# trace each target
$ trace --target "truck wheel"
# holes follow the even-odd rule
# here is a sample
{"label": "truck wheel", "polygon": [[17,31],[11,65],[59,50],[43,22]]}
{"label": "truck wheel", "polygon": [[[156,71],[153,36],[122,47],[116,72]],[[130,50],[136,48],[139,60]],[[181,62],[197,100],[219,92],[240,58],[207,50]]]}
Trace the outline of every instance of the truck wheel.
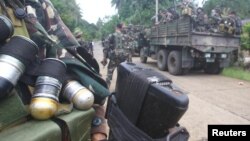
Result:
{"label": "truck wheel", "polygon": [[141,48],[140,51],[140,59],[141,63],[146,63],[147,62],[147,58],[144,51],[144,48]]}
{"label": "truck wheel", "polygon": [[181,75],[182,73],[182,63],[181,52],[179,51],[171,51],[168,56],[168,63],[167,61],[168,69],[169,73],[173,75]]}
{"label": "truck wheel", "polygon": [[205,73],[210,74],[218,74],[222,72],[223,70],[224,69],[219,67],[219,63],[207,63],[204,69]]}
{"label": "truck wheel", "polygon": [[167,70],[167,61],[168,57],[167,59],[168,55],[168,51],[163,49],[162,49],[158,52],[157,57],[157,65],[159,69],[163,71]]}

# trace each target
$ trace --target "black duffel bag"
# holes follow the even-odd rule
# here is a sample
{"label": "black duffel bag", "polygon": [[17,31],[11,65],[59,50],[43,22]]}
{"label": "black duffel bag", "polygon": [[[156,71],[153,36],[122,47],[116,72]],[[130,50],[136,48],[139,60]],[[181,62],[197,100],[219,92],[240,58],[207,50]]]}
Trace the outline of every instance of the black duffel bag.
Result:
{"label": "black duffel bag", "polygon": [[186,94],[176,86],[172,82],[171,80],[157,72],[151,69],[136,65],[132,63],[121,63],[118,68],[117,80],[115,93],[109,98],[107,112],[108,123],[110,127],[110,136],[109,140],[130,141],[136,141],[140,140],[151,141],[172,140],[183,141],[188,140],[189,136],[188,132],[185,128],[178,125],[178,122],[182,116],[186,111],[188,107],[189,100]]}

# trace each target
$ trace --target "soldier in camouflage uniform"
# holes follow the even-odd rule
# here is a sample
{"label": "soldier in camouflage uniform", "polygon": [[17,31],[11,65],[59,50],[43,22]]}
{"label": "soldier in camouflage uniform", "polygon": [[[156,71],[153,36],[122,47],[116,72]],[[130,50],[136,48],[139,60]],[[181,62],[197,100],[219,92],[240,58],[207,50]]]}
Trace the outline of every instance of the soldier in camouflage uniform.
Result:
{"label": "soldier in camouflage uniform", "polygon": [[87,46],[86,45],[86,44],[83,39],[82,36],[83,33],[80,31],[76,30],[74,33],[74,35],[79,44],[83,47]]}
{"label": "soldier in camouflage uniform", "polygon": [[113,73],[115,69],[118,65],[126,60],[128,56],[128,54],[125,49],[125,36],[122,32],[123,25],[121,24],[117,24],[116,28],[116,32],[111,35],[109,35],[109,46],[104,48],[103,53],[104,53],[104,57],[102,61],[102,64],[105,66],[107,63],[107,59],[109,58],[108,68],[107,74],[106,81],[108,85],[109,86],[110,86],[113,74]]}
{"label": "soldier in camouflage uniform", "polygon": [[134,28],[132,24],[131,24],[125,28],[123,27],[122,33],[124,34],[124,48],[126,53],[128,54],[127,57],[126,61],[128,62],[132,62],[133,47],[134,43],[133,45],[134,39],[134,35],[133,37],[134,33]]}
{"label": "soldier in camouflage uniform", "polygon": [[[79,46],[79,44],[73,35],[61,19],[55,8],[53,7],[52,3],[48,0],[28,0],[24,1],[14,0],[7,0],[5,1],[1,1],[1,6],[4,7],[5,5],[14,9],[18,6],[22,9],[26,9],[26,14],[22,17],[25,21],[27,29],[29,33],[30,38],[38,45],[40,54],[39,53],[39,58],[43,59],[44,58],[52,57],[54,58],[58,57],[56,52],[59,47],[64,48],[72,46]],[[92,128],[92,140],[101,140],[106,139],[107,135],[106,122],[104,118],[105,112],[104,106],[96,105],[94,107],[96,111],[96,116],[102,119],[99,125]]]}
{"label": "soldier in camouflage uniform", "polygon": [[183,15],[187,15],[192,16],[193,13],[195,8],[194,9],[193,3],[189,0],[184,0],[180,2],[177,6],[181,8],[181,14]]}
{"label": "soldier in camouflage uniform", "polygon": [[208,28],[208,18],[206,14],[205,13],[203,8],[198,8],[196,12],[195,23],[195,31],[202,32],[206,31]]}
{"label": "soldier in camouflage uniform", "polygon": [[242,27],[241,18],[240,20],[239,15],[238,17],[235,11],[231,11],[228,16],[229,18],[233,20],[235,25],[234,24],[235,29],[235,33],[236,35],[240,35],[242,32]]}
{"label": "soldier in camouflage uniform", "polygon": [[210,27],[210,31],[213,32],[218,32],[218,28],[220,23],[222,19],[222,17],[220,7],[216,6],[218,7],[215,7],[215,8],[211,10],[211,16]]}

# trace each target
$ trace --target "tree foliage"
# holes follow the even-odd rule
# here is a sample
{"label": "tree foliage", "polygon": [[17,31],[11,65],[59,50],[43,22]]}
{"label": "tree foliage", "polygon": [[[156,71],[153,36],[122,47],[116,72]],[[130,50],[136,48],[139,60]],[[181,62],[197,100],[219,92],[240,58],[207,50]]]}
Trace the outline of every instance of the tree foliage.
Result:
{"label": "tree foliage", "polygon": [[250,23],[249,23],[245,25],[244,25],[243,29],[243,33],[241,37],[241,45],[242,49],[246,50],[250,50]]}
{"label": "tree foliage", "polygon": [[87,22],[88,21],[82,19],[82,14],[84,14],[85,13],[81,13],[81,9],[80,8],[75,1],[76,0],[51,0],[54,6],[57,10],[65,24],[69,27],[69,28],[74,34],[75,29],[80,29],[83,33],[83,38],[86,40],[93,40],[98,35],[96,35],[98,30],[97,26],[95,24],[91,24]]}
{"label": "tree foliage", "polygon": [[[112,0],[111,3],[117,8],[119,17],[121,21],[124,21],[125,23],[138,24],[149,26],[151,23],[151,18],[154,16],[155,12],[155,1],[153,0]],[[159,8],[166,8],[172,4],[173,3],[168,0],[160,0],[159,3]]]}
{"label": "tree foliage", "polygon": [[66,25],[72,30],[74,30],[74,28],[78,25],[80,21],[77,19],[81,19],[81,14],[79,6],[76,4],[75,0],[51,0],[51,2],[52,2],[54,6],[57,10],[60,15],[60,16]]}
{"label": "tree foliage", "polygon": [[[104,37],[113,32],[115,28],[116,24],[121,22],[127,24],[150,26],[151,22],[151,18],[154,16],[155,12],[155,1],[153,0],[112,0],[111,3],[114,7],[115,6],[118,12],[117,15],[116,15],[102,19],[102,24],[99,23],[101,22],[97,22],[98,27],[100,28],[99,33],[99,37]],[[167,6],[169,6],[171,2],[168,0],[161,0],[159,6],[159,8],[167,8]]]}
{"label": "tree foliage", "polygon": [[110,34],[114,32],[115,30],[116,24],[120,23],[120,21],[117,15],[115,15],[110,17],[106,17],[105,16],[104,21],[106,21],[102,26],[100,29],[100,37],[105,37]]}
{"label": "tree foliage", "polygon": [[205,6],[203,6],[206,11],[209,12],[215,7],[217,6],[221,8],[222,9],[228,8],[232,11],[233,11],[237,12],[237,16],[238,15],[242,18],[250,18],[250,9],[249,11],[250,0],[207,0],[204,5]]}

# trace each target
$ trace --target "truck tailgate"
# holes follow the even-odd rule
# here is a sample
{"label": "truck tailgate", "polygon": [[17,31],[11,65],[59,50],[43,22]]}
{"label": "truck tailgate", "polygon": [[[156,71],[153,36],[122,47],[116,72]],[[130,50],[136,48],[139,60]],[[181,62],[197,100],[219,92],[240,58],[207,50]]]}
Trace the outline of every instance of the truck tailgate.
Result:
{"label": "truck tailgate", "polygon": [[239,48],[240,42],[240,37],[236,36],[224,36],[216,34],[212,34],[192,33],[191,36],[190,41],[191,39],[191,46],[203,52],[230,52]]}

